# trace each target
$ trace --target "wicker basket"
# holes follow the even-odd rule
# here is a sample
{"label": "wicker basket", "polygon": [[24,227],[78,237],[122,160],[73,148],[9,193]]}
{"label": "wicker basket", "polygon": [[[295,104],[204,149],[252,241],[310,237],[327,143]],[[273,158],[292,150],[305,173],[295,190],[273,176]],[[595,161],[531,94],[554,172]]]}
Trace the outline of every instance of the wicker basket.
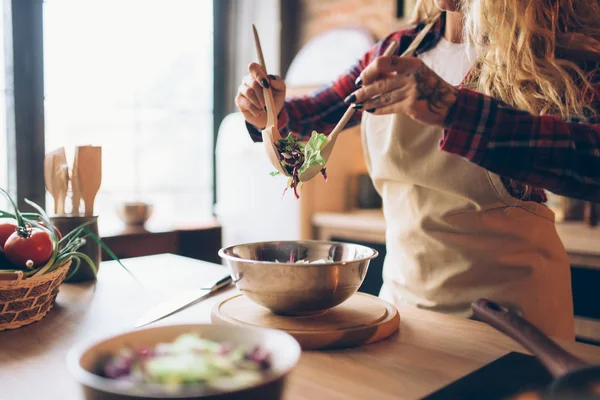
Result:
{"label": "wicker basket", "polygon": [[6,280],[7,276],[0,280],[0,331],[18,328],[32,323],[41,320],[53,306],[61,284],[69,271],[71,261],[69,261],[49,273],[36,277],[25,278],[22,272],[14,273],[10,273],[8,280]]}

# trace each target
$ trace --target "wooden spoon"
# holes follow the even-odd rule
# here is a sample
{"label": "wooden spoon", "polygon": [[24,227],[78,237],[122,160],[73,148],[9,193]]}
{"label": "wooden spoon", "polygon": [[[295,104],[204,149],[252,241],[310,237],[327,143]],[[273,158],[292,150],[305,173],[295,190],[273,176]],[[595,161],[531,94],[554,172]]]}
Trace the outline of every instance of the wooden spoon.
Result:
{"label": "wooden spoon", "polygon": [[79,173],[78,171],[79,167],[78,150],[76,147],[74,154],[73,166],[72,166],[70,179],[71,183],[72,195],[72,209],[71,213],[74,215],[79,215],[80,211],[81,193],[79,179]]}
{"label": "wooden spoon", "polygon": [[44,160],[44,176],[46,188],[53,197],[54,199],[54,213],[57,215],[64,215],[65,211],[65,200],[67,195],[69,178],[68,173],[68,166],[64,147],[61,147],[47,154]]}
{"label": "wooden spoon", "polygon": [[[324,161],[324,164],[314,165],[299,175],[299,180],[302,182],[308,181],[318,174],[325,166],[331,154],[337,138],[344,128],[347,123],[353,115],[356,110],[350,106],[337,124],[328,136],[326,141],[321,150],[321,155]],[[429,31],[436,21],[434,20],[427,25],[412,42],[410,46],[406,49],[400,57],[405,57],[410,55],[414,52],[425,36]],[[382,56],[391,56],[397,47],[397,42],[392,42],[388,47]]]}
{"label": "wooden spoon", "polygon": [[94,201],[101,184],[102,174],[102,148],[98,146],[81,146],[76,148],[75,152],[78,162],[76,174],[78,175],[78,181],[81,197],[84,202],[86,216],[92,216],[94,211]]}
{"label": "wooden spoon", "polygon": [[[277,146],[277,144],[281,138],[277,125],[278,121],[271,89],[262,88],[264,95],[267,111],[267,122],[265,127],[262,131],[262,138],[268,158],[277,171],[286,176],[290,176],[281,165],[279,152]],[[266,67],[258,33],[255,26],[253,25],[254,40],[259,62],[266,74],[267,72]]]}

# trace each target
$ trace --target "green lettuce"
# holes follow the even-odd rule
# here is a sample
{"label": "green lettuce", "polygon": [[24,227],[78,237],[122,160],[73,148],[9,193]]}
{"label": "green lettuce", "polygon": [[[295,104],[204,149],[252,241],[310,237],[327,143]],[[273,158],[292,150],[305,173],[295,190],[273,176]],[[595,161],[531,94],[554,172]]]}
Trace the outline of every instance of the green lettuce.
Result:
{"label": "green lettuce", "polygon": [[[280,152],[283,153],[284,151],[289,152],[296,148],[302,152],[304,156],[304,162],[297,172],[300,174],[304,172],[309,168],[316,165],[324,166],[326,161],[322,158],[321,151],[326,144],[327,138],[324,134],[313,131],[309,140],[306,144],[297,140],[297,139],[290,134],[286,137],[280,139],[277,145]],[[285,159],[280,162],[284,169],[287,169],[288,165]],[[280,171],[272,171],[269,175],[274,176],[280,175]]]}
{"label": "green lettuce", "polygon": [[313,131],[311,137],[304,147],[303,151],[305,156],[305,160],[301,167],[299,171],[300,174],[304,173],[308,168],[319,165],[324,167],[325,162],[321,155],[321,151],[325,145],[327,139],[325,135]]}
{"label": "green lettuce", "polygon": [[[302,185],[299,176],[308,169],[315,166],[321,166],[321,173],[326,180],[325,161],[321,155],[321,151],[325,145],[327,140],[326,135],[313,131],[310,138],[306,144],[301,142],[289,133],[287,137],[280,139],[276,145],[279,155],[282,168],[290,175],[286,189],[293,189],[296,198],[299,198],[298,190]],[[274,171],[269,174],[274,177],[279,174],[279,171]]]}

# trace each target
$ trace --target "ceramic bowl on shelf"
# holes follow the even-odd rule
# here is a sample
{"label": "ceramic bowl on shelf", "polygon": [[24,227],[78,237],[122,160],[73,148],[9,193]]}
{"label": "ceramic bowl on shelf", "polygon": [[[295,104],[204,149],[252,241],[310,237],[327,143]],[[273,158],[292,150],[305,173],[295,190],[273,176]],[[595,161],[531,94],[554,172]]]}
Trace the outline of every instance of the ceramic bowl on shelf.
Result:
{"label": "ceramic bowl on shelf", "polygon": [[152,205],[147,203],[141,202],[127,202],[119,205],[116,210],[119,217],[125,224],[127,226],[143,226],[148,220],[152,214],[153,209]]}
{"label": "ceramic bowl on shelf", "polygon": [[[68,353],[68,366],[71,373],[81,386],[86,400],[97,400],[185,399],[212,400],[234,400],[249,399],[282,400],[288,374],[298,362],[301,351],[298,342],[287,333],[271,329],[239,327],[222,325],[194,324],[192,325],[174,325],[135,330],[99,341],[74,346]],[[270,371],[257,383],[245,383],[243,379],[228,389],[216,389],[197,384],[186,384],[179,386],[129,382],[124,380],[112,379],[101,376],[100,371],[108,355],[114,355],[125,346],[138,347],[153,347],[160,343],[169,343],[184,334],[197,333],[202,338],[221,343],[225,343],[233,348],[240,346],[251,349],[257,346],[270,355]],[[204,367],[197,362],[189,364],[195,372]]]}
{"label": "ceramic bowl on shelf", "polygon": [[227,263],[238,290],[254,302],[280,315],[308,315],[319,314],[344,302],[358,291],[366,275],[370,261],[378,256],[378,252],[371,248],[357,244],[314,240],[304,241],[277,241],[240,244],[221,249],[218,253]]}

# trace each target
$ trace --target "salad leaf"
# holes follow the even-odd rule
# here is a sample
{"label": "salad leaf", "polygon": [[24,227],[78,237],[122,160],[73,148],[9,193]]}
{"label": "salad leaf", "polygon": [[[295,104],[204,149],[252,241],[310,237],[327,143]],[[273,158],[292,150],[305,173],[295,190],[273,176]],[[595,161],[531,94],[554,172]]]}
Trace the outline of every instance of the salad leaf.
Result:
{"label": "salad leaf", "polygon": [[304,147],[305,160],[300,169],[299,173],[303,173],[309,168],[318,165],[324,166],[325,162],[321,155],[321,151],[325,144],[327,139],[325,135],[313,131],[311,137],[307,143]]}
{"label": "salad leaf", "polygon": [[[326,145],[327,138],[324,134],[313,131],[310,138],[306,144],[300,141],[290,133],[287,137],[280,139],[276,145],[279,152],[279,159],[283,168],[290,176],[284,194],[287,189],[293,189],[296,198],[300,198],[297,189],[302,187],[302,182],[300,182],[299,175],[314,166],[320,166],[324,167],[325,161],[321,154],[321,149]],[[325,179],[327,179],[325,168],[321,168],[321,172]],[[277,171],[270,172],[270,176],[276,176],[281,174]]]}

